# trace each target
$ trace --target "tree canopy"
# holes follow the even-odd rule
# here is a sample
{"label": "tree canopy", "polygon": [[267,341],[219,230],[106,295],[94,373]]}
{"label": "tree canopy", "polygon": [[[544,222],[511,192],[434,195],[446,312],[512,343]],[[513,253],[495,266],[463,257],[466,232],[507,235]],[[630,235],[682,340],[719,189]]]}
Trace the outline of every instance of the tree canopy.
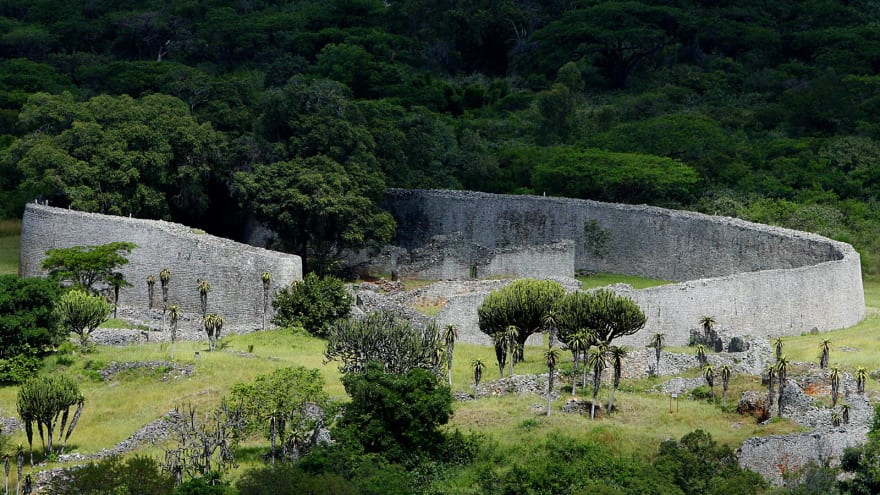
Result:
{"label": "tree canopy", "polygon": [[70,282],[75,286],[90,292],[96,292],[100,288],[95,284],[106,284],[111,286],[118,283],[121,287],[126,282],[116,269],[129,263],[126,255],[137,247],[133,242],[114,242],[96,246],[76,246],[68,248],[57,248],[48,250],[44,259],[41,264],[41,268],[48,271],[51,278],[64,282]]}

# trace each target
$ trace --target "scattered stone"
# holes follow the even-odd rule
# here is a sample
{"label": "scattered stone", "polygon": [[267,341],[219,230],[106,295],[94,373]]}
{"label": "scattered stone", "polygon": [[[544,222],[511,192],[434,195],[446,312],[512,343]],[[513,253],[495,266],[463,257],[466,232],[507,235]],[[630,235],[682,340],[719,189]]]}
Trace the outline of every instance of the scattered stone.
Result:
{"label": "scattered stone", "polygon": [[762,422],[768,420],[771,415],[770,406],[767,400],[767,395],[763,393],[750,391],[743,392],[738,404],[737,409],[738,414],[755,418],[757,422]]}
{"label": "scattered stone", "polygon": [[[563,412],[571,414],[579,414],[587,416],[591,415],[592,401],[588,400],[570,399],[562,407]],[[604,407],[601,404],[597,404],[595,408],[595,418],[601,418],[605,413]]]}
{"label": "scattered stone", "polygon": [[670,394],[674,393],[678,394],[682,394],[705,384],[704,378],[685,378],[677,377],[654,387],[654,390],[666,394]]}
{"label": "scattered stone", "polygon": [[173,378],[178,378],[184,376],[191,376],[194,368],[190,365],[181,365],[177,363],[161,361],[150,361],[148,362],[113,362],[105,368],[98,371],[104,380],[108,381],[114,376],[122,372],[133,370],[142,370],[148,373],[152,373],[161,374],[161,380],[166,381]]}

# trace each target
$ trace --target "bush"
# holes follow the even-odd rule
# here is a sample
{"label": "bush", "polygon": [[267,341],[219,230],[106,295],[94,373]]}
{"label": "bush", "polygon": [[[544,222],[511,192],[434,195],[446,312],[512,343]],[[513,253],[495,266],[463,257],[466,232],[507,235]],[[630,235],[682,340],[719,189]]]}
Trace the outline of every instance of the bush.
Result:
{"label": "bush", "polygon": [[346,408],[337,430],[342,438],[356,441],[368,453],[379,453],[392,462],[399,462],[412,466],[422,458],[436,458],[442,451],[445,439],[440,427],[447,423],[452,413],[452,399],[449,388],[440,384],[437,377],[426,370],[415,368],[404,374],[385,373],[379,363],[370,363],[363,374],[349,374],[343,377],[343,384],[352,401]]}
{"label": "bush", "polygon": [[50,495],[169,495],[174,488],[174,479],[162,470],[160,465],[154,458],[138,455],[124,460],[117,456],[108,457],[98,462],[65,470],[64,476],[57,478],[61,482],[51,484],[46,493]]}
{"label": "bush", "polygon": [[36,375],[42,364],[41,359],[35,356],[26,354],[20,354],[7,359],[0,359],[0,383],[5,384],[19,384]]}
{"label": "bush", "polygon": [[49,280],[36,278],[22,279],[12,275],[0,276],[0,359],[9,359],[21,354],[30,355],[39,355],[66,340],[67,332],[61,326],[55,308],[56,303],[61,294],[61,290],[55,282]]}
{"label": "bush", "polygon": [[347,318],[350,313],[353,299],[340,279],[331,276],[319,277],[313,273],[309,273],[302,281],[296,281],[278,291],[271,305],[276,312],[273,323],[281,327],[302,326],[313,335],[320,337],[326,336],[328,326],[338,320]]}

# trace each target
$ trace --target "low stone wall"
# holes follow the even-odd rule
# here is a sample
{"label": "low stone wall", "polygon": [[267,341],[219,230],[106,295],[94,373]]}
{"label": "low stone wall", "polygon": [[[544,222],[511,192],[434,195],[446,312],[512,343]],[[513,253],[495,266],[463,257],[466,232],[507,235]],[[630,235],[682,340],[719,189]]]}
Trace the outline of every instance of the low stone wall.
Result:
{"label": "low stone wall", "polygon": [[167,267],[171,273],[169,303],[177,304],[186,315],[200,314],[200,297],[197,289],[199,280],[205,279],[212,285],[208,297],[208,311],[224,315],[230,331],[236,327],[252,330],[260,327],[263,308],[263,288],[261,276],[265,270],[272,274],[272,290],[303,278],[300,257],[253,247],[209,235],[183,225],[166,222],[79,212],[29,203],[23,218],[21,242],[20,275],[26,277],[44,276],[40,266],[48,249],[78,246],[91,246],[120,241],[134,242],[138,246],[129,256],[129,263],[120,269],[132,286],[121,290],[120,306],[145,309],[149,306],[146,278],[151,274],[156,277],[154,305],[161,308],[162,292],[158,278],[160,270]]}

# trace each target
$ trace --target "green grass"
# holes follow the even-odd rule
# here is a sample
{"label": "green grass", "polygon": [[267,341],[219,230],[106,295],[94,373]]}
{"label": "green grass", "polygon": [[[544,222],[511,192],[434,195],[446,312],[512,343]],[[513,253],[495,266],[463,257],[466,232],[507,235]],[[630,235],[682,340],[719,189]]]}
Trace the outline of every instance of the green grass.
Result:
{"label": "green grass", "polygon": [[20,235],[7,235],[5,236],[0,236],[0,275],[11,274],[18,275],[20,243]]}
{"label": "green grass", "polygon": [[635,289],[641,289],[673,283],[665,280],[647,278],[635,276],[604,273],[596,273],[588,276],[581,276],[575,277],[581,282],[584,289],[600,287],[618,283],[623,283],[631,285]]}
{"label": "green grass", "polygon": [[145,325],[133,324],[121,319],[114,318],[110,318],[100,325],[99,328],[120,329],[135,329],[147,331],[150,329]]}

